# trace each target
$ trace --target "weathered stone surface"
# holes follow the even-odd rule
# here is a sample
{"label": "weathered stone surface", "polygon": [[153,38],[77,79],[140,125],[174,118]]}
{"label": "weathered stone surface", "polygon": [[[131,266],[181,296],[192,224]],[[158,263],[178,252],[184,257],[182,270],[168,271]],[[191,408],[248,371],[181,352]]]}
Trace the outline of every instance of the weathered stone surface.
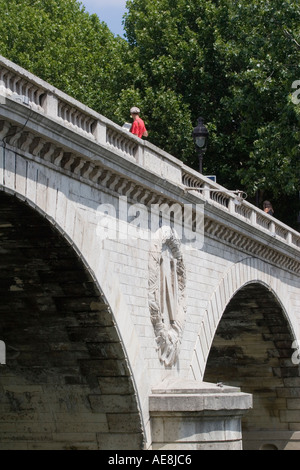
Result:
{"label": "weathered stone surface", "polygon": [[[76,256],[61,237],[37,214],[13,198],[0,193],[0,222],[7,219],[5,242],[0,236],[0,245],[5,251],[4,267],[0,259],[2,281],[0,285],[1,307],[0,337],[6,337],[7,351],[7,366],[0,369],[0,417],[1,449],[98,449],[97,434],[109,435],[113,426],[114,432],[127,433],[128,429],[120,419],[120,411],[128,411],[127,402],[118,406],[124,399],[124,390],[131,410],[130,425],[132,433],[142,436],[140,420],[134,393],[124,361],[125,356],[105,303],[83,267],[79,264]],[[102,377],[106,380],[103,390],[107,394],[113,393],[116,406],[108,406],[101,394]],[[90,397],[97,390],[99,394],[96,408],[91,402]],[[113,386],[106,376],[115,376],[117,381]],[[42,239],[46,240],[44,249],[35,249],[35,245],[42,245]],[[27,214],[30,221],[30,231],[25,223]],[[120,374],[123,385],[119,389],[118,382]],[[62,253],[65,261],[57,262]],[[100,445],[105,449],[105,437]],[[19,249],[19,257],[14,256]],[[107,417],[109,411],[109,423]]]}
{"label": "weathered stone surface", "polygon": [[[297,400],[286,401],[285,396],[297,394],[297,389],[289,393],[287,389],[288,380],[299,379],[299,367],[291,361],[293,351],[291,347],[292,339],[290,328],[287,319],[283,316],[281,306],[276,302],[271,293],[262,286],[256,286],[248,286],[240,290],[226,308],[214,339],[206,369],[205,379],[211,381],[219,381],[241,387],[243,391],[253,394],[253,409],[243,417],[244,443],[244,448],[259,448],[255,435],[264,431],[264,439],[273,433],[273,439],[263,443],[277,446],[277,432],[289,428],[286,423],[299,422],[297,411]],[[274,324],[280,326],[274,333]],[[243,328],[246,321],[248,328]],[[241,310],[237,307],[242,305]]]}
{"label": "weathered stone surface", "polygon": [[252,395],[240,393],[239,389],[202,382],[190,381],[181,382],[177,380],[164,383],[154,389],[150,399],[150,406],[153,442],[154,448],[163,450],[168,448],[196,450],[202,448],[218,450],[222,448],[229,450],[242,449],[241,432],[241,418],[252,406]]}
{"label": "weathered stone surface", "polygon": [[[299,302],[300,234],[246,202],[235,206],[233,194],[146,141],[138,138],[14,64],[0,57],[1,78],[0,135],[3,144],[0,150],[0,191],[2,200],[0,214],[0,340],[6,342],[6,366],[0,366],[0,415],[2,448],[19,448],[151,448],[152,438],[149,398],[152,388],[166,379],[193,380],[199,384],[212,371],[212,380],[230,383],[254,394],[254,409],[245,419],[248,429],[247,441],[258,447],[254,434],[265,426],[279,431],[299,431],[298,406],[299,370],[288,363],[294,351],[291,343],[299,338],[300,306]],[[188,223],[197,243],[196,247],[186,236],[173,236],[173,249],[161,265],[163,246],[152,246],[165,227],[181,231],[183,223]],[[117,399],[125,414],[134,419],[126,436],[126,421],[120,420],[120,430],[109,431],[108,418],[111,426],[117,426]],[[184,400],[185,406],[216,406],[220,399],[201,400],[197,391],[191,402]],[[208,440],[201,444],[202,434],[192,427],[197,435],[193,448],[212,448],[214,444]],[[216,448],[228,448],[232,434],[230,430],[215,444]],[[161,314],[154,326],[149,313],[153,305]],[[228,420],[237,414],[232,402],[225,409]],[[103,209],[110,211],[110,227],[103,225]],[[97,396],[97,412],[92,411],[88,396]],[[172,436],[182,428],[174,413]],[[167,435],[160,448],[177,447],[176,442],[168,443]],[[157,270],[149,269],[154,252]],[[100,408],[114,405],[116,414]],[[232,447],[241,445],[236,433]],[[149,285],[154,285],[153,296],[149,296]],[[52,424],[62,423],[60,433]],[[190,444],[183,440],[180,445],[188,449]],[[132,396],[133,402],[124,400],[122,396]],[[156,217],[160,211],[169,217]],[[274,445],[261,438],[265,446]]]}

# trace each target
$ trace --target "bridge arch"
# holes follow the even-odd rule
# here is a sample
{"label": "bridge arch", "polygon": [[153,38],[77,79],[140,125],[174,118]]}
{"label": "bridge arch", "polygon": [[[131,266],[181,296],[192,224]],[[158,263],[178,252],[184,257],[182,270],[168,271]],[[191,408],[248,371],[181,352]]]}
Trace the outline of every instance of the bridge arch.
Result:
{"label": "bridge arch", "polygon": [[194,352],[190,366],[190,377],[199,380],[203,380],[206,365],[211,347],[219,324],[227,306],[241,288],[248,285],[254,284],[265,286],[266,290],[271,292],[276,300],[281,307],[291,332],[292,341],[300,337],[298,324],[291,307],[291,303],[286,286],[281,280],[281,271],[259,259],[252,256],[247,256],[240,261],[231,265],[222,277],[211,297],[203,314],[201,323],[194,349]]}
{"label": "bridge arch", "polygon": [[139,449],[143,447],[144,434],[141,413],[132,372],[129,364],[128,357],[109,304],[87,264],[70,243],[67,234],[51,223],[38,207],[31,207],[15,195],[0,191],[1,278],[0,337],[5,341],[7,354],[6,365],[0,365],[0,411],[2,426],[1,449]]}
{"label": "bridge arch", "polygon": [[[94,407],[107,404],[111,409],[103,417],[103,429],[99,430],[99,419],[91,431],[95,435],[93,441],[84,440],[86,446],[111,447],[125,445],[129,438],[131,447],[138,448],[143,440],[144,448],[179,448],[178,435],[184,430],[182,444],[186,444],[192,430],[191,448],[212,447],[240,448],[241,434],[239,426],[241,417],[251,405],[250,394],[243,394],[233,387],[219,388],[203,382],[206,366],[218,327],[223,321],[223,314],[243,289],[262,288],[272,296],[268,299],[280,313],[277,318],[287,318],[292,338],[300,338],[299,273],[299,233],[245,201],[236,206],[236,192],[230,191],[188,167],[179,160],[153,145],[130,134],[124,129],[4,58],[0,57],[1,82],[0,87],[0,189],[28,203],[41,218],[65,243],[66,253],[72,252],[72,260],[78,263],[82,275],[81,286],[93,286],[107,320],[112,322],[110,340],[115,338],[118,355],[101,360],[103,366],[112,363],[119,366],[118,373],[126,378],[128,389],[118,390],[117,400],[93,390]],[[152,281],[152,273],[156,274],[162,246],[157,247],[154,271],[151,261],[152,250],[149,238],[135,237],[138,227],[151,236],[158,219],[152,220],[156,207],[165,208],[170,216],[171,226],[191,225],[193,238],[181,235],[185,279],[179,290],[179,272],[175,268],[177,257],[159,271],[171,295],[168,299],[168,307],[179,298],[184,300],[184,322],[175,364],[161,361],[155,328],[159,323],[153,324],[151,317],[151,287],[157,295],[162,293]],[[11,296],[24,294],[24,280],[14,272],[6,275],[4,271],[2,289]],[[19,406],[17,396],[25,382],[20,375],[21,384],[6,378],[8,409]],[[6,420],[2,432],[25,433],[31,423]],[[191,411],[200,412],[203,426],[208,421],[208,433],[199,432],[199,427],[193,428]],[[36,389],[24,391],[28,406],[37,400],[43,384],[38,383]],[[100,206],[110,217],[106,237],[99,226]],[[64,426],[51,422],[43,435],[50,430],[56,441]],[[73,399],[58,399],[62,409],[68,405],[68,415],[76,404]],[[71,329],[80,316],[73,312],[63,318]],[[14,320],[6,301],[2,306],[11,324],[6,325],[9,332]],[[9,263],[22,272],[23,267],[16,254]],[[36,331],[38,343],[43,346],[44,324]],[[201,225],[205,237],[190,244]],[[83,341],[78,341],[80,348],[78,354],[91,354]],[[11,345],[5,352],[10,360],[17,360]],[[166,323],[169,327],[174,318],[171,310],[167,309]],[[73,424],[74,437],[67,442],[77,445],[76,423]],[[217,434],[211,432],[211,405]],[[34,294],[34,283],[27,282],[27,290]],[[32,322],[37,307],[32,296]],[[300,421],[296,407],[294,402],[293,419]],[[5,253],[0,242],[1,262],[5,261]],[[97,382],[90,380],[80,386],[90,387]],[[263,448],[274,448],[275,444],[266,441]],[[59,276],[53,271],[51,278],[57,284]],[[177,419],[182,411],[186,427]],[[102,331],[96,326],[90,334],[96,335]],[[33,419],[33,405],[26,416]],[[77,356],[68,350],[71,362]],[[40,263],[42,273],[45,266],[43,256]],[[169,398],[176,407],[171,413]],[[0,231],[11,230],[4,223]],[[179,214],[167,209],[180,208]],[[161,302],[167,300],[166,295],[160,295]],[[43,399],[38,412],[43,413]],[[206,394],[211,403],[206,407]],[[109,354],[104,346],[101,354]],[[132,408],[128,416],[128,401]],[[132,419],[123,421],[125,414]],[[58,283],[57,293],[63,286]],[[60,350],[51,352],[59,356]],[[38,358],[43,359],[43,350]]]}
{"label": "bridge arch", "polygon": [[253,408],[243,419],[243,443],[244,449],[279,449],[292,448],[298,439],[297,432],[300,428],[298,413],[299,361],[292,361],[294,335],[282,305],[271,290],[261,282],[254,282],[246,284],[237,291],[226,307],[217,328],[209,354],[204,375],[204,380],[210,382],[221,382],[225,384],[240,387],[242,392],[252,393],[253,397]]}

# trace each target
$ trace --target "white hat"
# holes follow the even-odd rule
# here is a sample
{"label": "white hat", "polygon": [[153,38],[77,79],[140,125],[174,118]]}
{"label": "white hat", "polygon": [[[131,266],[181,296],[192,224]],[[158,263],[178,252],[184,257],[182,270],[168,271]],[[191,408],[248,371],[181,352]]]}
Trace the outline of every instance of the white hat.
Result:
{"label": "white hat", "polygon": [[140,113],[140,109],[137,107],[133,107],[130,109],[130,113],[133,114],[138,114]]}

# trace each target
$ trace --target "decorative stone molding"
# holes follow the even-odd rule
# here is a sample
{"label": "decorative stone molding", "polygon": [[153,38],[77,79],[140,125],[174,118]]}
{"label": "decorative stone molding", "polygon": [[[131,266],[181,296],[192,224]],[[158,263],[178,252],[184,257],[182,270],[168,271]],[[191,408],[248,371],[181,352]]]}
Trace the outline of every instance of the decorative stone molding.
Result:
{"label": "decorative stone molding", "polygon": [[[160,192],[155,188],[146,187],[130,178],[111,169],[106,168],[98,161],[92,161],[81,154],[51,142],[46,138],[36,134],[23,127],[12,124],[5,120],[0,120],[0,138],[4,147],[9,146],[17,150],[27,158],[33,157],[42,159],[45,165],[54,165],[60,171],[73,173],[71,177],[88,180],[93,185],[100,186],[103,190],[127,197],[128,201],[141,203],[149,207],[153,204],[174,204],[174,200]],[[275,249],[272,245],[260,242],[249,233],[249,236],[236,230],[229,225],[225,225],[205,214],[205,235],[216,239],[256,256],[285,269],[296,273],[300,272],[299,258],[290,256]],[[298,243],[294,234],[294,246]],[[184,203],[175,201],[182,205]]]}
{"label": "decorative stone molding", "polygon": [[185,266],[181,250],[181,243],[174,230],[168,227],[163,227],[157,231],[157,239],[153,241],[149,257],[149,306],[151,318],[155,333],[159,358],[167,367],[172,366],[176,363],[179,353],[184,320],[186,310],[185,301],[185,291],[186,279]]}
{"label": "decorative stone molding", "polygon": [[236,248],[253,255],[258,258],[264,259],[270,263],[285,269],[296,273],[300,273],[300,264],[299,259],[290,257],[283,254],[276,250],[272,246],[261,243],[253,238],[249,237],[242,233],[234,230],[233,229],[206,217],[205,220],[205,234],[222,242],[233,245]]}
{"label": "decorative stone molding", "polygon": [[100,186],[119,195],[125,196],[134,202],[138,200],[146,205],[157,204],[161,204],[167,201],[167,198],[156,192],[142,186],[136,182],[124,176],[106,168],[99,162],[93,162],[82,155],[48,141],[44,138],[20,127],[11,124],[4,120],[0,120],[0,137],[5,147],[9,146],[23,153],[24,152],[31,156],[39,158],[43,160],[45,165],[50,164],[65,172],[71,172],[73,177],[88,179],[91,184]]}
{"label": "decorative stone molding", "polygon": [[[218,207],[225,215],[229,213],[236,222],[243,221],[255,228],[259,232],[274,236],[281,242],[298,251],[300,246],[300,236],[298,232],[265,213],[258,208],[244,200],[240,205],[234,204],[234,196],[225,188],[202,175],[171,155],[156,147],[149,142],[138,138],[98,113],[69,96],[0,55],[0,103],[8,105],[14,103],[21,107],[46,118],[50,118],[52,124],[56,123],[60,125],[63,132],[67,129],[85,138],[88,144],[97,144],[130,162],[135,163],[169,183],[190,191],[203,202],[208,201],[211,206]],[[16,109],[17,115],[21,109]],[[81,155],[81,160],[85,158]]]}

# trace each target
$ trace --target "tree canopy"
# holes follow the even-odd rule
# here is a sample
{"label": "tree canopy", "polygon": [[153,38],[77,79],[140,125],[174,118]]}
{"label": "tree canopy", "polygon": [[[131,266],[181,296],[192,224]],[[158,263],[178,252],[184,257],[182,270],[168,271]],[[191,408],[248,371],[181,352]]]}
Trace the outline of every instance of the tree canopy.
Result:
{"label": "tree canopy", "polygon": [[230,189],[244,189],[252,202],[261,203],[255,196],[271,199],[275,206],[275,215],[296,228],[296,214],[299,210],[300,140],[300,60],[300,10],[298,0],[128,0],[124,23],[126,38],[115,37],[98,17],[87,13],[81,3],[75,0],[0,0],[0,53],[120,124],[129,119],[129,109],[133,104],[140,107],[148,129],[150,141],[197,169],[197,160],[191,134],[199,116],[203,116],[209,131],[209,147],[204,159],[203,174],[216,174],[218,182]]}
{"label": "tree canopy", "polygon": [[[190,114],[190,125],[186,127],[186,135],[178,154],[187,158],[193,153],[191,139],[187,147],[186,137],[190,132],[191,125],[196,125],[198,116],[203,116],[210,132],[209,147],[204,160],[204,174],[216,174],[219,182],[230,188],[242,186],[251,197],[257,194],[275,199],[280,208],[282,200],[290,195],[296,206],[299,188],[300,158],[299,105],[292,98],[292,85],[300,76],[300,10],[298,1],[285,0],[132,0],[127,3],[129,11],[124,19],[128,41],[142,70],[140,87],[143,91],[145,107],[151,126],[158,126],[152,116],[152,109],[147,107],[149,88],[157,90],[168,89],[175,93],[178,103],[183,102]],[[166,118],[171,126],[174,118],[171,108]],[[164,133],[161,134],[157,144],[164,147]]]}
{"label": "tree canopy", "polygon": [[87,13],[79,2],[75,0],[0,0],[0,53],[4,56],[23,67],[96,110],[110,118],[114,118],[117,98],[121,89],[130,81],[130,68],[126,60],[127,41],[116,38],[105,23],[100,21],[97,15],[91,15]]}

